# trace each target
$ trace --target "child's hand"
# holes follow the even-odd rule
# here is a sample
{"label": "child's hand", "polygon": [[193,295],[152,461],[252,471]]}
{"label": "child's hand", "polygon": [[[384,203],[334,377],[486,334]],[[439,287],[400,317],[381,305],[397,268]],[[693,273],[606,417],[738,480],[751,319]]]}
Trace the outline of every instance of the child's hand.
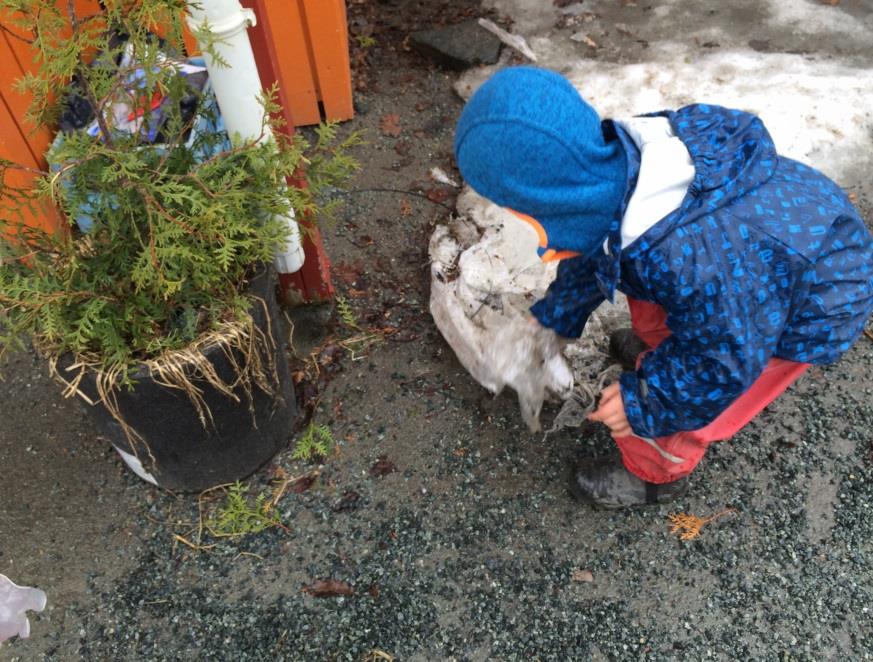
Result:
{"label": "child's hand", "polygon": [[588,416],[588,420],[603,423],[609,427],[613,436],[618,437],[633,435],[633,432],[627,420],[620,391],[620,386],[617,382],[608,386],[602,390],[598,409]]}

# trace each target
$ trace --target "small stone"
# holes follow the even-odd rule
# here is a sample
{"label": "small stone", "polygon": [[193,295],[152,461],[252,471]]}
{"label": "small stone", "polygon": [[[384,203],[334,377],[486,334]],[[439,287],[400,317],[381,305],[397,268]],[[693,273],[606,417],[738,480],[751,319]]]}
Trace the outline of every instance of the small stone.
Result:
{"label": "small stone", "polygon": [[474,19],[443,28],[412,33],[410,42],[413,49],[422,54],[432,58],[442,65],[454,70],[461,71],[477,65],[496,63],[499,55],[502,44],[498,38],[483,28]]}
{"label": "small stone", "polygon": [[772,51],[771,45],[769,40],[763,39],[753,39],[748,42],[749,47],[758,52],[764,52],[764,53]]}
{"label": "small stone", "polygon": [[585,569],[577,569],[572,571],[571,575],[571,579],[573,582],[586,583],[590,583],[594,581],[593,573],[589,570]]}

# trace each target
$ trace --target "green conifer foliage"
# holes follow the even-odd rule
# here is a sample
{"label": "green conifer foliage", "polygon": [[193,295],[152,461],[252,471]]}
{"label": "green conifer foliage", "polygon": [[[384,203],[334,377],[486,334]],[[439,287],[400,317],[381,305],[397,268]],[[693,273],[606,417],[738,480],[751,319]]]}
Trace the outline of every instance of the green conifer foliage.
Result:
{"label": "green conifer foliage", "polygon": [[[213,148],[220,136],[200,134],[192,144],[187,144],[192,122],[184,120],[179,102],[192,93],[186,78],[164,60],[167,54],[182,52],[181,19],[185,3],[179,0],[107,0],[100,14],[76,16],[72,4],[50,0],[0,0],[0,8],[16,18],[6,29],[31,36],[38,55],[39,72],[23,77],[19,87],[33,94],[32,119],[41,124],[54,122],[71,81],[94,111],[100,128],[96,139],[81,132],[69,135],[50,157],[62,166],[58,172],[40,173],[32,190],[14,187],[7,176],[22,165],[0,161],[0,231],[6,238],[0,240],[0,346],[5,350],[27,337],[52,357],[71,351],[104,370],[127,375],[137,363],[180,348],[225,323],[246,318],[251,303],[245,295],[246,278],[258,264],[268,263],[286,240],[286,227],[280,218],[294,210],[298,217],[317,218],[332,210],[317,204],[324,189],[340,185],[357,166],[347,153],[358,137],[337,140],[335,126],[321,126],[312,145],[298,133],[288,138],[274,123],[270,140],[233,140],[233,146],[198,163],[198,150]],[[149,122],[153,94],[165,96],[164,144],[152,145],[140,135],[116,132],[105,114],[116,99],[126,95]],[[67,229],[54,235],[21,227],[21,211],[48,203],[56,204],[70,220],[86,212],[95,222],[89,233],[81,233],[71,220]],[[134,95],[124,86],[134,67],[145,73],[141,94]],[[299,173],[303,166],[309,187],[282,187],[285,178]],[[268,119],[275,116],[274,89],[264,99]],[[133,64],[119,66],[124,54],[133,54]]]}

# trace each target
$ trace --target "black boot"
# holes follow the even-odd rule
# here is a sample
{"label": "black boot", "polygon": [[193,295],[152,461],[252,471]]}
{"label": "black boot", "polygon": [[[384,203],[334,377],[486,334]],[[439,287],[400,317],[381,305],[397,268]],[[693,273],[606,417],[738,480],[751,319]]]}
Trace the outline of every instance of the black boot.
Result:
{"label": "black boot", "polygon": [[610,334],[609,350],[611,355],[622,364],[623,367],[629,370],[635,369],[637,357],[640,353],[649,349],[649,346],[641,339],[636,334],[631,328],[623,328],[615,331]]}
{"label": "black boot", "polygon": [[688,486],[688,478],[684,477],[672,483],[660,484],[646,482],[628,471],[617,456],[607,458],[592,458],[584,460],[576,465],[571,483],[571,491],[577,499],[599,506],[611,509],[669,502],[682,495]]}

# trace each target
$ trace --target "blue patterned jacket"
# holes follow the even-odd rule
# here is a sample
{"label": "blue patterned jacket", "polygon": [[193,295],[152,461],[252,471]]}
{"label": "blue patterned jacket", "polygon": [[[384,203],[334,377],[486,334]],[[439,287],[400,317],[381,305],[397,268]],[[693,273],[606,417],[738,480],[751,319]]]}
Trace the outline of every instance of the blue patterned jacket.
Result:
{"label": "blue patterned jacket", "polygon": [[814,169],[776,154],[774,144],[760,119],[745,112],[707,105],[693,105],[652,115],[667,117],[692,158],[696,174],[680,207],[656,223],[626,249],[621,251],[620,220],[638,178],[640,157],[637,147],[618,124],[604,121],[604,130],[620,139],[628,156],[628,183],[624,203],[612,224],[606,252],[563,260],[547,295],[530,309],[540,322],[566,337],[579,337],[591,312],[617,289],[632,297],[663,306],[672,335],[646,357],[637,371],[621,375],[621,391],[629,423],[636,434],[650,438],[700,428],[711,422],[755,381],[771,357],[818,364],[835,362],[861,333],[873,306],[873,239],[852,204],[838,186]]}

